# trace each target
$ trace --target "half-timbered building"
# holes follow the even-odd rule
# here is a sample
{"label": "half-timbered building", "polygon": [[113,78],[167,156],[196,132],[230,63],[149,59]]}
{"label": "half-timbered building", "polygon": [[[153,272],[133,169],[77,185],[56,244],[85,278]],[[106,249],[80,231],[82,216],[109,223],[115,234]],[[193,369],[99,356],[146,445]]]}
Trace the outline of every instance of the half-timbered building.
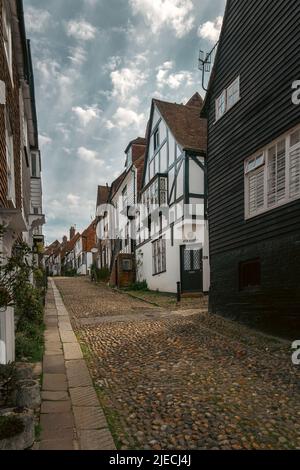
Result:
{"label": "half-timbered building", "polygon": [[208,227],[206,217],[206,173],[205,169],[206,147],[206,120],[199,117],[203,103],[202,99],[197,92],[186,105],[166,102],[153,99],[147,133],[147,145],[141,196],[141,210],[138,216],[138,225],[136,259],[138,280],[147,282],[149,289],[175,293],[180,283],[182,293],[200,293],[209,291],[209,268]]}

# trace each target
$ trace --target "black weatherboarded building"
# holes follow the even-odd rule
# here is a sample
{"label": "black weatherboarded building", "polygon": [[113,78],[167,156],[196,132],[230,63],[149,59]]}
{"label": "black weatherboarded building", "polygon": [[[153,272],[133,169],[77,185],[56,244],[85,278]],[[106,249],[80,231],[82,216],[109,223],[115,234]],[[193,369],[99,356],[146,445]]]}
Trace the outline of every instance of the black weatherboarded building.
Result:
{"label": "black weatherboarded building", "polygon": [[210,310],[260,328],[294,337],[300,336],[300,106],[292,101],[292,84],[300,78],[300,0],[228,0],[217,54],[202,115],[208,119],[208,189],[210,236],[211,276]]}

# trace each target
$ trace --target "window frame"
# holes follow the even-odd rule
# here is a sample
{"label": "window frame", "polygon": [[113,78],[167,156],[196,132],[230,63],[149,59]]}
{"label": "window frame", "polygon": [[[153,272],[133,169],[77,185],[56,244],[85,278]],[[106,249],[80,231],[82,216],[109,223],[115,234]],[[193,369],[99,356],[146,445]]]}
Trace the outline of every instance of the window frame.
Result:
{"label": "window frame", "polygon": [[[240,75],[238,75],[235,80],[234,80],[225,88],[222,91],[218,96],[215,101],[215,122],[217,122],[230,110],[239,102],[241,98],[240,85]],[[238,97],[235,102],[229,105],[229,93],[230,89],[234,87],[237,83],[238,85]],[[219,104],[221,100],[221,98],[224,102],[224,111],[220,113],[220,108]]]}
{"label": "window frame", "polygon": [[[262,270],[261,259],[259,258],[249,260],[245,261],[241,261],[239,264],[239,291],[242,292],[256,292],[260,290],[262,285]],[[258,276],[259,280],[257,284],[249,285],[243,285],[245,271],[244,273],[243,269],[247,268],[245,267],[253,266],[256,265],[258,269]],[[248,275],[250,278],[250,275],[248,271]]]}
{"label": "window frame", "polygon": [[166,256],[167,252],[166,245],[166,239],[164,236],[160,237],[156,240],[152,242],[152,256],[153,272],[153,276],[156,276],[164,273],[167,271]]}
{"label": "window frame", "polygon": [[2,21],[3,37],[4,49],[7,62],[12,85],[14,85],[13,78],[13,41],[12,34],[13,28],[12,21],[12,17],[10,9],[8,2],[4,0],[2,7]]}
{"label": "window frame", "polygon": [[[300,140],[291,147],[291,136],[300,130],[300,125],[297,125],[268,144],[250,157],[246,158],[244,162],[244,188],[245,210],[245,220],[250,220],[258,216],[290,203],[296,200],[300,199],[300,188],[298,194],[291,196],[291,167],[290,165],[291,153],[298,149],[300,153]],[[272,148],[277,146],[277,145],[284,140],[285,142],[285,197],[271,205],[269,203],[269,159],[270,157],[269,152]],[[253,214],[250,214],[249,207],[249,200],[250,196],[249,185],[249,181],[250,175],[254,175],[261,171],[262,167],[264,168],[264,206]],[[249,162],[258,156],[263,154],[264,158],[264,163],[249,171],[247,169]],[[299,166],[300,164],[300,155],[299,157]],[[275,177],[277,180],[277,172]],[[299,173],[299,179],[300,177],[300,171]]]}
{"label": "window frame", "polygon": [[16,208],[16,196],[15,177],[15,173],[14,150],[14,139],[13,132],[10,121],[7,111],[5,111],[5,139],[6,157],[7,179],[7,200],[11,201]]}

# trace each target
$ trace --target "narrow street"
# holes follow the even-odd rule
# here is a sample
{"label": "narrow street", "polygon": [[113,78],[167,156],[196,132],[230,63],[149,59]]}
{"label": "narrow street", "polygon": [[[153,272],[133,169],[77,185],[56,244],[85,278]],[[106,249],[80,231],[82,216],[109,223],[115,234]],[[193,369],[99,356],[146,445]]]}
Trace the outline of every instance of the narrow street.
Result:
{"label": "narrow street", "polygon": [[171,311],[133,298],[102,285],[93,285],[88,278],[57,278],[54,282],[60,293],[71,320],[73,329],[80,343],[102,407],[117,448],[122,449],[295,449],[300,447],[299,369],[292,366],[290,343],[265,336],[232,322],[193,310]]}

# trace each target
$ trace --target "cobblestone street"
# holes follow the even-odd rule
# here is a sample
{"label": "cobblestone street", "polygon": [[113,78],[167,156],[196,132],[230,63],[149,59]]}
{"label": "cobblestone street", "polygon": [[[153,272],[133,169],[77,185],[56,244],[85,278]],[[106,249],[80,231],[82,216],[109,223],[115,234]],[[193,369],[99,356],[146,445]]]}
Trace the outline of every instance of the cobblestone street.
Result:
{"label": "cobblestone street", "polygon": [[170,311],[114,291],[103,285],[95,286],[86,278],[54,279],[72,321],[74,330],[80,341],[103,408],[117,447],[123,449],[291,449],[300,448],[300,368],[292,365],[290,344],[255,332],[236,324],[193,309]]}

